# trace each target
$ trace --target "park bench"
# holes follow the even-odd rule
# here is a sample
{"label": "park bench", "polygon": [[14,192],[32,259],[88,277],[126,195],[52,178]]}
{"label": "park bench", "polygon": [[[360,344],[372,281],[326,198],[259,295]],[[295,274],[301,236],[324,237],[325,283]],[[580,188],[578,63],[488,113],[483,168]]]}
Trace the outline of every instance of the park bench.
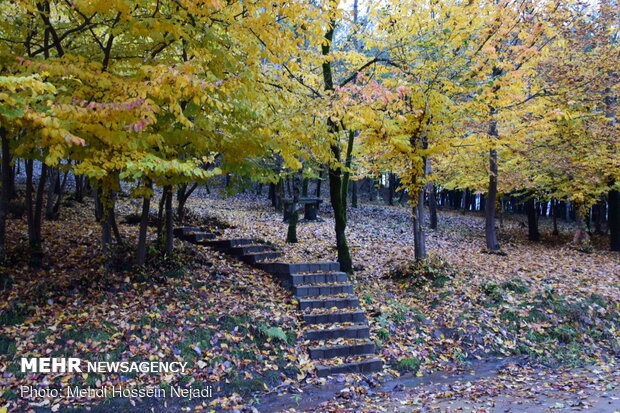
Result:
{"label": "park bench", "polygon": [[[323,199],[318,197],[302,197],[298,199],[298,203],[304,205],[304,219],[309,221],[318,219],[318,210],[320,205],[323,201]],[[293,198],[283,198],[283,209],[284,221],[288,221],[291,215],[291,206],[293,202]]]}

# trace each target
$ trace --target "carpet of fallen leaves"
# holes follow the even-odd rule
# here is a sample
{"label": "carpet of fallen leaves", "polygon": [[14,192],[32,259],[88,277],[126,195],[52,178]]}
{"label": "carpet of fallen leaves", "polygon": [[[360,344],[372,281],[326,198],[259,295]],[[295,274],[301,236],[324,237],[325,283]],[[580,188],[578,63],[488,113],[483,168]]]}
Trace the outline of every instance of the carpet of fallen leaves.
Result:
{"label": "carpet of fallen leaves", "polygon": [[[169,383],[197,388],[212,385],[214,400],[206,405],[225,407],[240,405],[243,395],[272,388],[284,380],[295,381],[304,377],[303,361],[306,356],[295,343],[298,326],[295,306],[288,293],[265,274],[203,247],[196,248],[178,241],[175,257],[163,261],[153,252],[149,258],[150,264],[142,271],[121,271],[113,275],[102,275],[99,241],[100,228],[94,221],[90,207],[75,205],[64,207],[62,219],[54,222],[45,222],[43,228],[45,258],[42,270],[32,271],[27,265],[25,220],[9,220],[8,230],[10,254],[14,259],[9,270],[15,282],[9,292],[3,292],[0,316],[0,363],[2,367],[0,408],[23,411],[30,408],[46,407],[55,411],[71,401],[73,406],[87,405],[94,400],[40,399],[30,401],[19,397],[19,385],[32,385],[36,388],[76,386],[102,387],[120,385],[128,388]],[[81,357],[90,361],[146,361],[155,359],[165,361],[189,361],[191,368],[184,374],[90,374],[61,373],[51,374],[24,374],[19,371],[19,358],[24,357]],[[121,234],[131,243],[135,242],[137,227],[120,224]],[[119,210],[119,217],[133,211],[130,204]],[[120,269],[129,262],[119,261]]]}
{"label": "carpet of fallen leaves", "polygon": [[[88,207],[73,204],[62,209],[62,220],[44,223],[45,259],[42,271],[29,270],[25,260],[26,235],[24,220],[10,220],[8,228],[15,284],[3,297],[0,330],[0,362],[3,366],[1,406],[23,409],[30,407],[15,394],[19,385],[107,385],[142,386],[161,381],[162,376],[19,374],[16,358],[32,356],[81,356],[90,360],[143,360],[152,357],[164,360],[187,360],[193,364],[188,375],[163,376],[165,382],[194,386],[213,385],[215,400],[208,407],[226,408],[251,404],[251,392],[297,390],[302,383],[323,384],[325,380],[314,377],[301,339],[302,330],[292,297],[269,276],[210,250],[178,242],[176,255],[164,261],[151,254],[148,267],[141,271],[131,270],[121,258],[116,276],[103,276],[99,251],[99,229]],[[544,237],[544,243],[527,243],[522,218],[506,218],[501,232],[502,255],[483,251],[482,217],[456,212],[441,212],[439,230],[428,232],[428,249],[432,259],[422,267],[412,265],[413,245],[408,208],[366,204],[349,211],[348,237],[356,269],[352,280],[371,324],[372,337],[388,366],[380,378],[405,376],[425,377],[438,371],[451,372],[472,359],[521,355],[545,367],[593,365],[614,371],[619,350],[620,255],[604,251],[603,240],[595,239],[596,248],[589,254],[566,246],[570,227],[562,223],[563,238]],[[284,262],[314,262],[335,259],[333,220],[329,205],[321,207],[321,222],[299,222],[297,244],[285,244],[286,225],[265,199],[242,195],[230,198],[200,194],[187,202],[198,224],[208,217],[231,225],[220,227],[223,237],[255,237],[272,243],[282,250]],[[449,389],[429,389],[427,395],[378,396],[367,390],[355,390],[365,379],[357,376],[350,386],[360,397],[341,396],[318,408],[322,411],[339,411],[344,406],[355,411],[393,411],[398,400],[420,400],[421,406],[430,407],[439,393],[452,392],[454,397],[468,397],[470,385]],[[122,224],[122,217],[137,211],[139,205],[120,198],[118,211],[121,233],[133,245],[138,227]],[[524,388],[543,369],[531,367],[511,376],[523,377]],[[503,388],[500,375],[474,385],[480,388]],[[67,400],[44,400],[42,405],[55,409]],[[559,373],[548,380],[551,388],[567,378]]]}
{"label": "carpet of fallen leaves", "polygon": [[[454,211],[441,211],[439,229],[428,232],[429,263],[420,267],[412,265],[413,241],[408,208],[379,205],[363,205],[349,211],[348,239],[356,270],[353,278],[357,293],[369,317],[373,339],[377,342],[380,354],[388,364],[386,372],[397,376],[406,371],[422,376],[437,370],[450,371],[465,361],[489,357],[526,356],[539,366],[562,368],[591,365],[613,370],[619,353],[620,254],[606,251],[606,239],[594,237],[595,248],[588,253],[569,246],[573,229],[568,223],[560,223],[561,235],[553,238],[549,222],[542,222],[543,243],[528,242],[525,217],[505,217],[501,230],[502,250],[500,254],[490,254],[484,250],[483,217]],[[283,251],[283,262],[312,262],[336,259],[333,230],[333,216],[328,204],[321,207],[321,222],[301,222],[298,227],[299,244],[285,244],[286,224],[267,202],[249,195],[229,199],[197,198],[191,203],[194,210],[231,223],[235,227],[225,230],[227,236],[250,236],[271,242]],[[410,277],[411,269],[430,275],[426,282],[418,276]]]}

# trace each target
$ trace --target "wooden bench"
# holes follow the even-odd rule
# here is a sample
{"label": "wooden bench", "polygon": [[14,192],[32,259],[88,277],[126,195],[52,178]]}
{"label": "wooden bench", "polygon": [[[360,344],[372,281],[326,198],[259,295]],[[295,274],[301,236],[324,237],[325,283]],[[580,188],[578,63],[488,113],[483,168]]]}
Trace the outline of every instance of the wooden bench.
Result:
{"label": "wooden bench", "polygon": [[[318,210],[320,205],[323,201],[323,198],[313,197],[300,197],[297,203],[304,205],[304,220],[318,220]],[[288,221],[291,215],[291,206],[293,202],[293,198],[283,198],[283,213],[284,221]]]}

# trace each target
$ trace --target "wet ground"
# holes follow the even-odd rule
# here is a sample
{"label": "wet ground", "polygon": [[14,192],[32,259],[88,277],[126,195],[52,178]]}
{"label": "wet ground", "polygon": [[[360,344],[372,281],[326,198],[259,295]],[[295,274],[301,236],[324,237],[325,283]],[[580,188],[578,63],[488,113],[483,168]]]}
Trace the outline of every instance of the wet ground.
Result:
{"label": "wet ground", "polygon": [[421,377],[413,376],[403,376],[378,383],[371,380],[333,382],[324,386],[303,388],[301,393],[264,396],[256,407],[261,412],[293,411],[410,412],[474,412],[478,413],[495,412],[524,412],[533,413],[571,411],[586,411],[596,413],[612,413],[620,410],[620,373],[617,369],[593,367],[570,370],[558,370],[527,366],[526,360],[517,358],[499,360],[474,361],[465,371],[440,372]]}

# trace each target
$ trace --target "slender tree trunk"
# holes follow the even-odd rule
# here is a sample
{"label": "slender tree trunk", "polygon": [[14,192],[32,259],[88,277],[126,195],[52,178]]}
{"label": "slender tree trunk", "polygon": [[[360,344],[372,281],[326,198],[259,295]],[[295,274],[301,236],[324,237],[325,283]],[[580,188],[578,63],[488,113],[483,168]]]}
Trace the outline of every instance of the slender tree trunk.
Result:
{"label": "slender tree trunk", "polygon": [[2,186],[0,194],[0,263],[6,258],[6,221],[9,203],[11,179],[10,175],[10,149],[8,137],[8,132],[5,128],[0,126],[0,134],[2,158],[1,170],[2,174]]}
{"label": "slender tree trunk", "polygon": [[530,196],[527,202],[528,229],[528,240],[537,242],[540,241],[540,236],[538,228],[538,219],[535,199],[534,196]]}
{"label": "slender tree trunk", "polygon": [[74,172],[75,192],[75,198],[76,202],[81,203],[83,203],[84,183],[84,177],[81,175],[75,175],[75,173]]}
{"label": "slender tree trunk", "polygon": [[415,259],[417,262],[426,258],[426,249],[424,225],[424,189],[418,190],[416,206],[413,209],[413,222],[414,244],[414,251]]}
{"label": "slender tree trunk", "polygon": [[165,191],[167,194],[165,202],[166,225],[165,226],[165,247],[164,251],[166,255],[171,256],[173,249],[173,220],[172,197],[172,186],[166,186]]}
{"label": "slender tree trunk", "polygon": [[279,178],[278,182],[276,183],[274,195],[274,204],[276,211],[282,211],[283,205],[282,199],[283,197],[283,182],[282,178]]}
{"label": "slender tree trunk", "polygon": [[143,200],[139,233],[139,238],[137,247],[136,260],[136,265],[140,266],[144,265],[146,261],[147,249],[146,247],[147,243],[147,235],[148,225],[150,210],[150,197],[145,196]]}
{"label": "slender tree trunk", "polygon": [[[353,267],[345,232],[346,228],[346,206],[342,199],[342,190],[343,186],[341,169],[336,165],[330,166],[328,171],[330,187],[330,195],[332,207],[334,211],[335,221],[336,244],[341,271],[349,273],[353,273]],[[325,41],[321,45],[322,54],[325,56],[329,55],[334,33],[336,21],[331,20],[329,24],[325,37]],[[325,90],[333,91],[334,89],[331,66],[331,62],[326,59],[322,64],[322,68]],[[336,163],[340,163],[341,159],[341,149],[339,143],[330,144],[330,149]],[[338,127],[331,118],[327,118],[329,133],[338,133]]]}
{"label": "slender tree trunk", "polygon": [[109,203],[106,194],[101,189],[97,189],[95,200],[95,215],[99,217],[100,224],[102,229],[102,252],[104,259],[104,274],[110,274],[112,263],[112,229],[111,224]]}
{"label": "slender tree trunk", "polygon": [[319,170],[319,178],[317,179],[316,192],[316,197],[319,198],[321,197],[321,185],[323,180],[324,174],[324,167],[321,166]]}
{"label": "slender tree trunk", "polygon": [[355,180],[352,183],[351,202],[351,206],[354,208],[358,208],[358,191],[359,181]]}
{"label": "slender tree trunk", "polygon": [[164,233],[164,208],[166,200],[167,195],[166,186],[162,190],[162,194],[159,202],[158,209],[157,233],[157,240],[160,245],[163,244]]}
{"label": "slender tree trunk", "polygon": [[485,231],[486,245],[489,250],[499,250],[500,246],[497,237],[495,225],[495,220],[497,205],[497,175],[498,171],[497,160],[497,151],[494,149],[490,149],[490,167],[489,186],[485,214]]}
{"label": "slender tree trunk", "polygon": [[369,201],[371,202],[375,202],[377,198],[377,189],[376,180],[373,178],[368,178],[369,188],[368,193],[369,191]]}
{"label": "slender tree trunk", "polygon": [[610,234],[610,251],[620,251],[620,190],[611,190],[608,194],[608,223]]}
{"label": "slender tree trunk", "polygon": [[292,183],[291,194],[292,198],[289,222],[286,240],[287,243],[298,243],[297,234],[297,224],[299,220],[299,185],[301,177],[301,170],[291,179]]}
{"label": "slender tree trunk", "polygon": [[605,214],[606,204],[604,200],[599,201],[595,206],[596,213],[594,215],[594,224],[595,232],[598,234],[603,234],[603,223]]}
{"label": "slender tree trunk", "polygon": [[394,204],[394,200],[396,184],[396,175],[393,173],[389,173],[389,185],[388,200],[388,204],[391,206],[395,205]]}
{"label": "slender tree trunk", "polygon": [[553,225],[553,230],[552,235],[556,236],[559,235],[558,227],[557,223],[558,207],[558,201],[552,198],[551,203],[551,209]]}
{"label": "slender tree trunk", "polygon": [[429,197],[429,210],[430,220],[429,227],[432,229],[437,229],[438,221],[437,211],[436,190],[435,185],[431,183],[428,187]]}
{"label": "slender tree trunk", "polygon": [[187,184],[181,185],[177,191],[177,213],[178,221],[182,223],[185,217],[185,206],[187,201],[192,194],[196,189],[198,187],[198,183],[194,183],[189,189]]}
{"label": "slender tree trunk", "polygon": [[272,207],[276,208],[275,207],[275,185],[274,183],[270,183],[269,185],[268,198],[271,202]]}
{"label": "slender tree trunk", "polygon": [[118,244],[123,244],[124,242],[119,230],[116,219],[115,210],[115,204],[116,198],[115,193],[112,193],[110,199],[111,197],[108,215],[109,220],[110,224],[111,229],[112,227],[113,234]]}
{"label": "slender tree trunk", "polygon": [[49,180],[48,185],[46,205],[46,209],[45,216],[46,220],[54,220],[53,210],[54,202],[54,195],[56,191],[56,186],[59,179],[59,170],[56,166],[49,169]]}

